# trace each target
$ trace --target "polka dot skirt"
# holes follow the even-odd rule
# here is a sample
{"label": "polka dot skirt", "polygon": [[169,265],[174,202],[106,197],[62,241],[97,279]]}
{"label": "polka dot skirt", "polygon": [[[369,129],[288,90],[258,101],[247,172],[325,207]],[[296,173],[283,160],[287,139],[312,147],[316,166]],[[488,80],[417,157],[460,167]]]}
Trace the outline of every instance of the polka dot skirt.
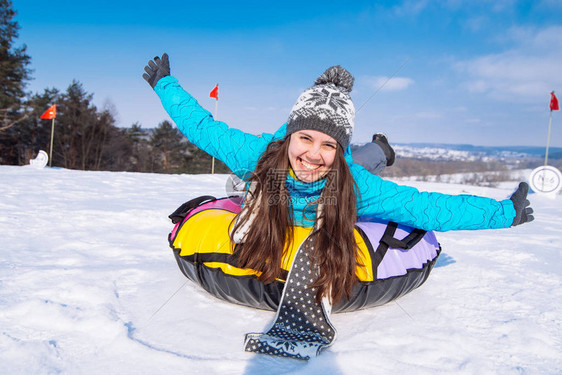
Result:
{"label": "polka dot skirt", "polygon": [[322,349],[328,346],[333,342],[336,332],[322,306],[314,301],[316,290],[307,287],[313,282],[315,276],[311,269],[308,255],[313,249],[312,239],[308,238],[301,246],[297,252],[284,289],[284,293],[278,309],[276,319],[271,328],[264,334],[251,333],[246,335],[245,346],[245,351],[306,360],[319,354]]}

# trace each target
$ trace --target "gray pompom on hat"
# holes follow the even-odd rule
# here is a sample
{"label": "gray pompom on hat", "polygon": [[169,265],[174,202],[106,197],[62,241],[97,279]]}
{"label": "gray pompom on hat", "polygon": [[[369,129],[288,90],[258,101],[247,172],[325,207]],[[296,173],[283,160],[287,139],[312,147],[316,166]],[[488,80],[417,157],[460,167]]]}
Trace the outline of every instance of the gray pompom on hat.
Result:
{"label": "gray pompom on hat", "polygon": [[350,94],[354,81],[353,76],[343,67],[337,65],[329,68],[315,81],[315,85],[306,90],[300,95],[292,109],[287,122],[287,136],[297,131],[308,129],[320,131],[333,137],[345,150],[349,144],[353,133],[355,110]]}

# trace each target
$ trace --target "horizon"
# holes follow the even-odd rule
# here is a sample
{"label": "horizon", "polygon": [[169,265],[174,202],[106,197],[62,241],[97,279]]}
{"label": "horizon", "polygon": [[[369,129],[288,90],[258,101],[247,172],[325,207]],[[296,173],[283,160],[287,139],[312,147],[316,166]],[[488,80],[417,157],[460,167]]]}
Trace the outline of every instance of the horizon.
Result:
{"label": "horizon", "polygon": [[[299,3],[290,1],[277,5],[266,5],[252,1],[239,4],[218,0],[209,4],[171,1],[156,9],[147,1],[98,2],[95,7],[86,3],[52,0],[47,7],[43,2],[33,0],[13,4],[20,30],[14,46],[26,45],[33,71],[27,90],[37,93],[53,86],[63,92],[76,78],[93,97],[97,108],[114,107],[118,127],[128,127],[137,122],[144,128],[152,128],[169,119],[153,91],[141,77],[148,60],[166,51],[170,56],[171,74],[212,114],[215,109],[215,100],[208,97],[211,89],[219,82],[218,120],[250,133],[273,132],[285,122],[296,99],[329,66],[339,64],[348,69],[356,79],[352,95],[357,111],[353,143],[368,142],[373,133],[385,132],[392,143],[426,143],[546,147],[549,114],[550,91],[562,93],[562,3],[552,0],[534,2],[481,0],[475,2],[406,0],[399,3],[358,1],[338,7],[322,2]],[[551,147],[562,147],[562,115],[557,111],[552,114]]]}
{"label": "horizon", "polygon": [[[451,143],[429,142],[390,142],[391,146],[397,146],[412,145],[419,146],[423,145],[440,146],[453,146],[458,147],[467,146],[477,148],[483,148],[487,149],[498,148],[508,149],[513,148],[523,148],[542,149],[546,149],[546,145],[543,146],[539,145],[535,146],[531,145],[518,144],[514,145],[481,145],[466,143]],[[557,152],[562,151],[562,146],[549,146],[549,152]],[[353,142],[353,141],[349,144],[352,146],[360,146],[371,141]],[[156,128],[154,127],[150,128],[142,128],[143,130],[148,131],[152,131]],[[173,123],[170,119],[169,121]]]}

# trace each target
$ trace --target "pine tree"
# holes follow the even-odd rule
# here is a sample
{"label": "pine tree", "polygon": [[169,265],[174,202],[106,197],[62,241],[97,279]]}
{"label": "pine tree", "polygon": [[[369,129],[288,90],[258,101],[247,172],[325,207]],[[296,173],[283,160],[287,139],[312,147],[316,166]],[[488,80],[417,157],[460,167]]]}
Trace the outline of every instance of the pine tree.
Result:
{"label": "pine tree", "polygon": [[128,141],[131,147],[131,170],[137,172],[155,172],[154,154],[152,146],[149,143],[149,135],[147,130],[143,129],[140,123],[136,122],[132,124],[131,128],[127,129],[127,135]]}
{"label": "pine tree", "polygon": [[27,48],[25,44],[20,47],[14,47],[13,45],[19,34],[19,26],[17,22],[13,20],[16,13],[13,9],[11,0],[0,0],[0,109],[18,108],[25,95],[25,89],[26,83],[31,77],[31,70],[27,68],[30,63],[31,59],[26,52]]}
{"label": "pine tree", "polygon": [[8,0],[0,0],[0,159],[0,163],[16,164],[25,159],[16,142],[19,136],[18,131],[14,131],[15,126],[30,117],[22,109],[26,83],[31,78],[31,72],[28,68],[31,59],[26,53],[26,45],[16,48],[12,47],[18,35],[19,25],[13,19],[16,13],[12,8],[12,2]]}
{"label": "pine tree", "polygon": [[150,139],[150,143],[159,157],[162,164],[162,172],[167,173],[180,172],[185,165],[187,144],[184,137],[175,126],[174,126],[168,121],[162,121],[152,134]]}
{"label": "pine tree", "polygon": [[88,93],[80,82],[74,80],[64,93],[60,96],[57,105],[57,121],[54,138],[53,159],[53,165],[62,166],[71,169],[94,170],[102,169],[110,157],[107,155],[109,142],[112,135],[120,135],[114,131],[115,119],[110,110],[99,111],[93,104],[93,94]]}

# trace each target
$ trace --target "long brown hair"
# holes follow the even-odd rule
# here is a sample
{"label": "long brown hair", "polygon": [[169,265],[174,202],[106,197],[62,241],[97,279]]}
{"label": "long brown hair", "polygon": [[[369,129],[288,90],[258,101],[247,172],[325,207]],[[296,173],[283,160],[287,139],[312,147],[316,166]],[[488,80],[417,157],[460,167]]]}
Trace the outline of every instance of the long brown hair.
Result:
{"label": "long brown hair", "polygon": [[[290,195],[285,184],[290,165],[288,158],[288,151],[290,140],[289,135],[284,140],[270,143],[258,162],[255,170],[249,182],[251,187],[246,199],[247,205],[246,209],[255,216],[255,220],[250,220],[250,215],[241,216],[234,225],[231,235],[251,221],[249,230],[245,236],[244,243],[236,247],[235,254],[241,267],[254,269],[261,272],[259,279],[265,283],[271,283],[281,276],[281,260],[288,246],[293,240],[293,213]],[[357,278],[355,273],[357,264],[358,249],[354,234],[356,215],[355,183],[345,159],[343,149],[338,145],[332,170],[326,175],[325,186],[318,200],[311,204],[317,204],[320,211],[317,219],[316,228],[312,235],[315,245],[311,257],[312,265],[318,269],[318,276],[311,286],[317,288],[316,301],[320,302],[323,297],[329,297],[334,304],[343,297],[349,298]]]}

